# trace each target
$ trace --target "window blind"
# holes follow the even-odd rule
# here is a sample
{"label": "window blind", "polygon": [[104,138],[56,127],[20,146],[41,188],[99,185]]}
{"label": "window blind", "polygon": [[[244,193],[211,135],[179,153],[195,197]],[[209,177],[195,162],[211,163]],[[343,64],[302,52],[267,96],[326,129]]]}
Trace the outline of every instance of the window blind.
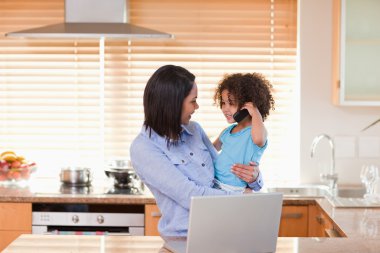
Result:
{"label": "window blind", "polygon": [[[269,145],[261,162],[261,168],[267,180],[296,180],[298,176],[297,159],[297,133],[298,101],[296,69],[297,0],[215,0],[209,1],[129,0],[130,23],[174,34],[174,40],[105,40],[105,91],[99,90],[99,42],[95,40],[23,40],[0,37],[1,91],[1,106],[0,149],[13,149],[43,165],[39,172],[55,171],[61,164],[82,163],[102,170],[103,162],[100,158],[128,158],[130,143],[139,132],[143,121],[142,95],[146,82],[156,69],[165,64],[181,65],[195,74],[199,90],[198,99],[200,107],[193,118],[201,124],[212,140],[228,125],[219,109],[215,106],[212,99],[216,85],[225,74],[240,72],[261,72],[273,83],[276,108],[265,122],[268,132]],[[1,33],[37,26],[63,22],[63,0],[20,0],[8,1],[0,0],[0,25]],[[100,117],[104,111],[104,126]],[[104,98],[104,107],[100,103]]]}

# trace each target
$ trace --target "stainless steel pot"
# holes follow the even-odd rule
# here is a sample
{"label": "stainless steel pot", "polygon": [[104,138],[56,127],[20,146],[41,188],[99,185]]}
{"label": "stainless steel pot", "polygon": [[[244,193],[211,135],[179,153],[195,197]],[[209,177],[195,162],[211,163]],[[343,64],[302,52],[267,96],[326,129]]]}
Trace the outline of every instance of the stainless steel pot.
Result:
{"label": "stainless steel pot", "polygon": [[114,186],[118,188],[130,188],[134,187],[139,188],[141,187],[141,183],[138,177],[135,172],[132,168],[111,168],[105,170],[105,174],[110,178],[114,180]]}
{"label": "stainless steel pot", "polygon": [[132,165],[130,160],[128,159],[115,159],[117,160],[112,160],[108,162],[108,168],[115,168],[119,169],[126,168],[132,168]]}
{"label": "stainless steel pot", "polygon": [[61,168],[60,179],[63,184],[65,184],[75,186],[83,186],[90,185],[91,183],[92,177],[91,172],[89,168],[77,167],[72,168],[72,167]]}
{"label": "stainless steel pot", "polygon": [[108,168],[105,169],[105,173],[107,177],[112,179],[114,183],[115,188],[120,189],[138,189],[136,190],[141,191],[145,188],[143,184],[137,175],[129,159],[118,159],[116,160],[112,160],[108,162]]}
{"label": "stainless steel pot", "polygon": [[88,194],[92,193],[92,189],[93,190],[91,185],[85,185],[81,186],[69,184],[61,184],[60,191],[61,193],[66,194]]}

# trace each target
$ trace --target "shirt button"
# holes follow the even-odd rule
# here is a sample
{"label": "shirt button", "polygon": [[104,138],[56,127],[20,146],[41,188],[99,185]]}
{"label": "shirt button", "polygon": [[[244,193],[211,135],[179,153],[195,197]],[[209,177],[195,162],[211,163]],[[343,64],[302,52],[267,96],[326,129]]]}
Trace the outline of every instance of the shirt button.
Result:
{"label": "shirt button", "polygon": [[193,156],[193,153],[191,151],[190,155]]}
{"label": "shirt button", "polygon": [[204,163],[201,164],[203,168],[205,165]]}
{"label": "shirt button", "polygon": [[182,160],[180,161],[183,163],[186,161]]}

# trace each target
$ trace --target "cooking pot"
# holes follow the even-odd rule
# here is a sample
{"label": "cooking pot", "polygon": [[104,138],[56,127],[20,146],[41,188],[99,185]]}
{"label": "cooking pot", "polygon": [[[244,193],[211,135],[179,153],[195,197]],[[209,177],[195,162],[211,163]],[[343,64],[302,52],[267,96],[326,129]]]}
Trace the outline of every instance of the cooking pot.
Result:
{"label": "cooking pot", "polygon": [[79,185],[65,184],[61,184],[60,191],[61,193],[66,194],[88,194],[92,193],[92,189],[91,185],[83,185],[77,186]]}
{"label": "cooking pot", "polygon": [[141,188],[141,182],[137,175],[136,174],[133,168],[110,168],[105,170],[105,174],[110,178],[114,180],[114,186],[118,188]]}
{"label": "cooking pot", "polygon": [[92,177],[91,172],[89,168],[79,167],[75,167],[73,168],[71,167],[61,168],[60,179],[63,184],[64,184],[76,186],[85,186],[91,184]]}
{"label": "cooking pot", "polygon": [[132,166],[131,161],[127,159],[115,159],[117,160],[112,160],[108,162],[108,168],[117,168],[119,169],[124,168],[128,168],[133,169]]}

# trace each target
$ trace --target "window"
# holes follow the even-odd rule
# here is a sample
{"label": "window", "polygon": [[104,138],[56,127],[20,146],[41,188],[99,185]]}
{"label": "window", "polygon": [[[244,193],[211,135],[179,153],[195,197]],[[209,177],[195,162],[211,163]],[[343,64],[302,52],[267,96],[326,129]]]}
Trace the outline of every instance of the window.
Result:
{"label": "window", "polygon": [[[261,168],[268,180],[298,180],[298,101],[296,66],[297,0],[261,0],[177,1],[129,0],[131,23],[171,33],[176,37],[172,40],[105,40],[105,91],[99,89],[99,42],[95,40],[61,40],[11,39],[0,36],[0,101],[0,150],[12,149],[26,157],[37,161],[39,165],[39,175],[56,176],[59,168],[65,164],[85,164],[96,168],[101,174],[103,165],[102,158],[128,157],[130,143],[140,130],[143,119],[142,97],[145,84],[152,73],[159,67],[166,64],[182,65],[197,76],[200,109],[193,116],[205,129],[211,138],[215,138],[227,124],[219,109],[213,103],[212,97],[216,85],[225,73],[244,72],[261,72],[273,83],[276,108],[265,122],[268,130],[269,145],[261,162]],[[55,23],[63,22],[63,0],[47,0],[41,1],[16,0],[0,2],[0,25],[1,33]]]}

